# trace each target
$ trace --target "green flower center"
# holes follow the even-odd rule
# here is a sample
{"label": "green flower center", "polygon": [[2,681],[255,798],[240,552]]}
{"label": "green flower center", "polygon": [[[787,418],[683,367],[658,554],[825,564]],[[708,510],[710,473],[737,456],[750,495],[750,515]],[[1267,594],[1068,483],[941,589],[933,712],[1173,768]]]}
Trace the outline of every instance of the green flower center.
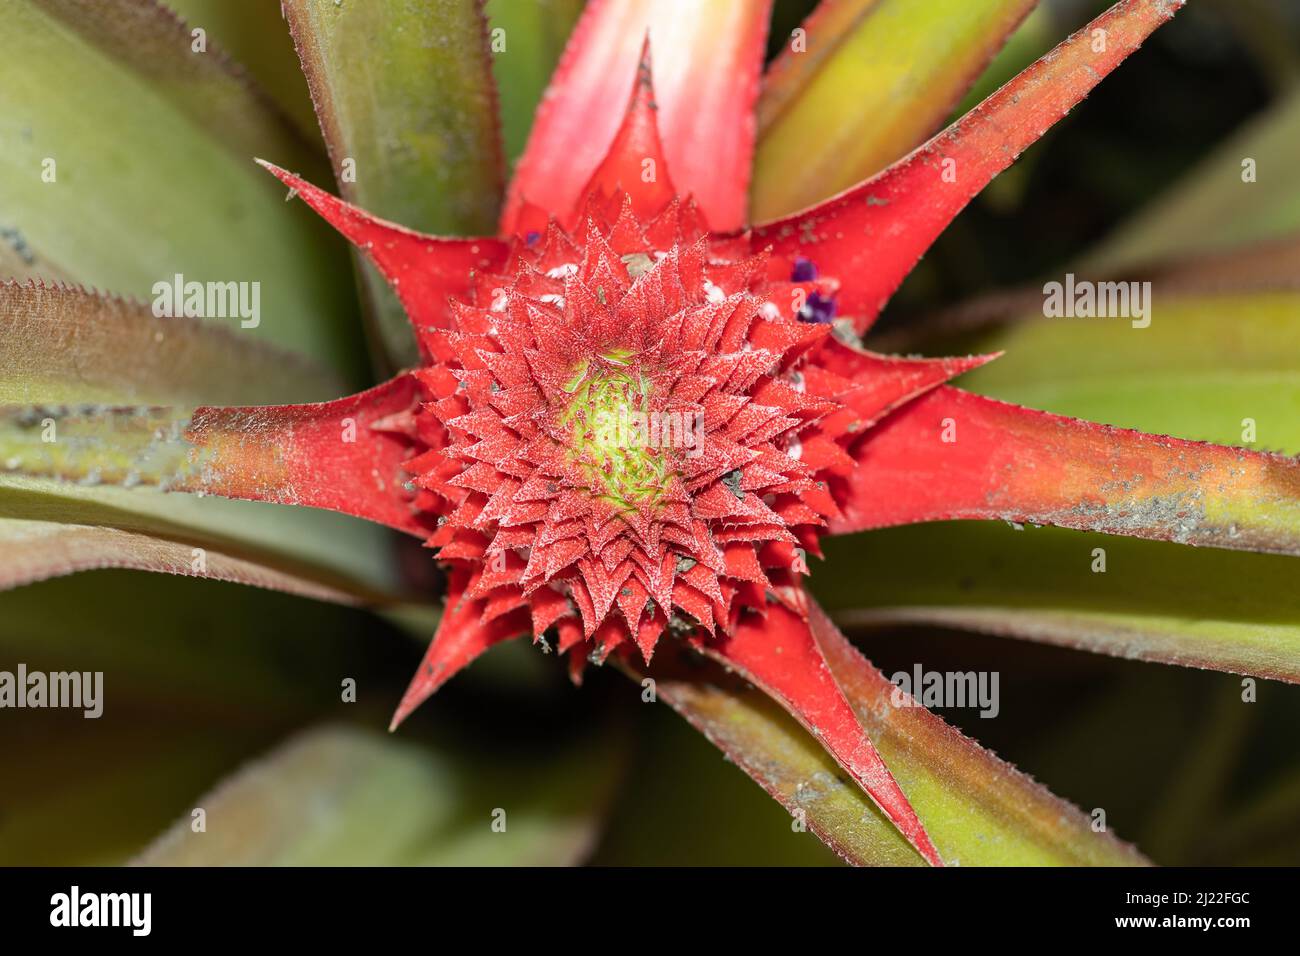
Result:
{"label": "green flower center", "polygon": [[619,348],[601,353],[596,361],[581,363],[563,389],[571,395],[558,421],[570,435],[569,458],[586,476],[591,493],[622,510],[634,510],[657,504],[672,473],[668,450],[647,439],[649,435],[651,384],[642,376],[626,368],[632,354]]}

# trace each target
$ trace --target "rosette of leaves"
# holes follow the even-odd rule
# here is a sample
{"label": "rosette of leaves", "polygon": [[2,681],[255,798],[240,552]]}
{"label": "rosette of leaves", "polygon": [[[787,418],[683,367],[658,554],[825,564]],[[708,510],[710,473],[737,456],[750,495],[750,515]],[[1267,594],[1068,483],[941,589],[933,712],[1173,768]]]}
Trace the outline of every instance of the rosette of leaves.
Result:
{"label": "rosette of leaves", "polygon": [[[25,722],[19,753],[32,778],[64,779],[60,797],[15,791],[5,856],[31,862],[44,826],[115,799],[139,810],[42,852],[61,861],[122,860],[152,838],[141,862],[575,862],[591,853],[632,763],[627,708],[666,702],[766,790],[794,820],[753,826],[815,835],[845,861],[876,864],[1143,863],[1141,851],[908,699],[839,630],[928,624],[1293,683],[1300,673],[1295,613],[1285,596],[1300,538],[1300,465],[1294,460],[1296,200],[1283,186],[1256,190],[1256,166],[1295,150],[1290,101],[1192,178],[1074,267],[1084,281],[1151,281],[1161,317],[1148,328],[1044,321],[1039,292],[1001,292],[937,314],[876,323],[886,303],[961,210],[1180,10],[1175,0],[1123,0],[1060,42],[1030,0],[826,0],[782,37],[767,3],[737,0],[481,3],[465,0],[391,5],[285,0],[280,18],[218,4],[18,0],[6,8],[4,267],[0,494],[8,652],[107,675],[105,723]],[[157,315],[149,297],[172,281],[257,284],[261,321]],[[621,408],[704,423],[690,448],[611,442],[595,422]],[[1208,806],[1241,719],[1220,716],[1191,763]],[[635,680],[562,695],[533,644],[564,656],[575,683],[603,664]],[[459,670],[501,644],[392,738],[383,736]],[[434,636],[402,695],[407,632]],[[1007,77],[945,124],[973,84]],[[1245,833],[1279,811],[1266,804],[1232,824]],[[343,247],[312,211],[353,243],[351,269]],[[774,840],[774,860],[809,850]],[[159,838],[159,816],[184,816]]]}

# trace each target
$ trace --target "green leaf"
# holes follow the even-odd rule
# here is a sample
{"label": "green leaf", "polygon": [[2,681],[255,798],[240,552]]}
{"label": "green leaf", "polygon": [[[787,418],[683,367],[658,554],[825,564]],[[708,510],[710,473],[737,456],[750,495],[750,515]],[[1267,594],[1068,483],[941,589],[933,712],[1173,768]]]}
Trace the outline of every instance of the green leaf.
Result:
{"label": "green leaf", "polygon": [[401,591],[390,533],[381,527],[339,514],[264,503],[165,493],[146,487],[132,489],[65,483],[46,479],[7,477],[0,481],[0,518],[114,528],[213,552],[217,555],[269,567],[295,578],[307,579],[360,600],[389,600]]}
{"label": "green leaf", "polygon": [[[393,648],[402,641],[364,613],[255,589],[193,579],[173,579],[108,571],[88,573],[0,594],[0,667],[11,671],[21,662],[31,671],[102,672],[100,717],[86,720],[79,710],[31,709],[5,712],[5,786],[0,788],[0,865],[117,865],[126,861],[175,819],[195,806],[193,799],[240,762],[264,750],[306,720],[353,717],[381,727],[406,675],[393,668]],[[343,703],[339,684],[345,676],[356,680],[358,703]]]}
{"label": "green leaf", "polygon": [[[946,861],[963,865],[1130,865],[1143,862],[1141,856],[1109,834],[1094,833],[1083,815],[922,708],[895,707],[889,702],[895,687],[861,657],[820,612],[814,611],[813,626],[822,629],[822,642],[834,675]],[[661,645],[651,669],[657,695],[671,705],[791,812],[801,811],[807,826],[847,862],[868,865],[922,865],[922,859],[858,786],[847,780],[827,752],[765,694],[677,649]]]}
{"label": "green leaf", "polygon": [[331,586],[320,581],[329,574],[298,575],[261,562],[233,557],[220,551],[194,548],[187,542],[154,535],[129,532],[113,528],[44,521],[28,521],[0,517],[0,591],[79,571],[109,568],[125,568],[180,575],[190,575],[251,585],[341,603],[358,601],[357,586]]}
{"label": "green leaf", "polygon": [[[2,474],[22,463],[21,434],[9,433],[8,453],[0,456],[0,588],[93,567],[129,567],[185,574],[200,573],[335,600],[379,599],[399,590],[389,534],[381,528],[336,514],[212,498],[204,500],[142,488],[130,490],[97,485],[113,476],[79,467],[84,484],[76,485]],[[337,380],[313,363],[247,339],[225,329],[187,318],[157,319],[143,305],[69,288],[0,283],[0,364],[7,372],[0,384],[0,403],[14,402],[30,408],[37,422],[62,417],[59,407],[98,410],[110,421],[141,421],[154,403],[245,400],[257,402],[301,401],[337,393]],[[110,430],[95,426],[64,443],[43,444],[42,448],[107,463],[127,453],[127,443],[104,444]]]}
{"label": "green leaf", "polygon": [[14,275],[73,281],[151,300],[155,284],[182,274],[186,281],[258,283],[258,325],[241,329],[239,318],[218,319],[245,335],[299,351],[343,369],[356,370],[360,353],[352,296],[340,244],[312,223],[309,211],[284,206],[283,191],[251,162],[256,154],[276,155],[305,170],[323,168],[315,152],[254,87],[230,65],[211,38],[194,36],[164,8],[118,0],[89,4],[58,0],[18,0],[6,5],[0,55],[6,64],[6,81],[0,88],[0,190],[0,270]]}
{"label": "green leaf", "polygon": [[291,118],[298,130],[316,144],[323,146],[308,87],[294,51],[294,45],[278,3],[232,3],[227,0],[164,0],[166,6],[177,12],[191,28],[201,27],[247,69],[283,112]]}
{"label": "green leaf", "polygon": [[156,318],[145,304],[75,288],[0,281],[0,404],[74,403],[153,404],[267,404],[317,401],[337,397],[344,389],[341,379],[316,363],[212,323],[192,318]]}
{"label": "green leaf", "polygon": [[[803,26],[804,37],[793,36],[769,73],[758,107],[759,131],[751,193],[753,220],[763,222],[811,205],[873,175],[907,153],[933,134],[1037,0],[930,0],[922,5],[908,0],[843,0],[822,6]],[[807,45],[801,52],[794,44],[801,40]]]}
{"label": "green leaf", "polygon": [[[1106,273],[1155,261],[1223,250],[1300,231],[1300,192],[1293,172],[1300,163],[1300,92],[1293,92],[1253,120],[1079,263],[1079,272]],[[1246,181],[1248,163],[1254,181]]]}
{"label": "green leaf", "polygon": [[498,92],[503,142],[507,161],[512,164],[518,159],[526,144],[536,108],[564,49],[567,40],[582,11],[584,0],[534,0],[522,3],[517,0],[487,0],[485,7],[491,31],[492,66]]}
{"label": "green leaf", "polygon": [[826,563],[814,566],[809,582],[818,597],[845,627],[903,622],[937,624],[1045,642],[1113,656],[1216,669],[1300,683],[1300,595],[1295,587],[1296,563],[1292,557],[1210,549],[1049,528],[1018,529],[987,522],[954,522],[881,530],[826,541]]}
{"label": "green leaf", "polygon": [[[420,231],[438,234],[494,234],[503,185],[503,168],[487,39],[478,0],[409,0],[403,3],[337,3],[332,0],[285,0],[283,6],[311,91],[342,195],[374,214]],[[367,296],[379,343],[395,368],[412,364],[417,357],[414,337],[400,304],[373,267],[362,263]],[[274,154],[263,155],[280,166],[293,167]]]}
{"label": "green leaf", "polygon": [[1252,448],[1300,454],[1300,290],[1182,294],[1153,287],[1150,326],[1135,329],[1127,319],[1045,319],[1038,315],[964,337],[926,342],[926,350],[1006,351],[1000,358],[964,376],[960,385],[966,390],[1052,412],[1162,434]]}
{"label": "green leaf", "polygon": [[582,861],[594,840],[599,796],[609,788],[610,748],[556,756],[531,766],[519,762],[505,769],[442,754],[374,732],[325,725],[295,738],[241,771],[195,803],[206,811],[206,831],[196,833],[185,816],[135,861],[143,865],[564,865]]}

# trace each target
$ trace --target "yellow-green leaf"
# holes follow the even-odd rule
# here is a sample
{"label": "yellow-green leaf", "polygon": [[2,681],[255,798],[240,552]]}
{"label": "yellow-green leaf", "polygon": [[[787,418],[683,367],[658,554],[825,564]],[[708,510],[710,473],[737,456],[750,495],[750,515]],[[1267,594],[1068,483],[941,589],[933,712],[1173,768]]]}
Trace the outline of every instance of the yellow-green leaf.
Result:
{"label": "yellow-green leaf", "polygon": [[0,280],[0,404],[75,403],[156,404],[270,404],[328,400],[344,393],[343,381],[323,366],[297,354],[278,349],[218,323],[185,317],[158,318],[141,302],[70,287]]}
{"label": "yellow-green leaf", "polygon": [[758,107],[759,133],[751,191],[753,220],[763,222],[814,204],[870,176],[911,151],[937,129],[1037,0],[843,0],[825,4],[795,32],[769,73]]}
{"label": "yellow-green leaf", "polygon": [[583,0],[487,0],[485,8],[489,23],[492,64],[497,87],[505,156],[511,164],[520,156],[527,141],[534,114],[572,30],[583,8]]}
{"label": "yellow-green leaf", "polygon": [[301,132],[323,147],[307,84],[295,54],[293,42],[278,3],[233,3],[228,0],[163,0],[165,4],[184,18],[190,28],[203,28],[213,37],[244,67],[250,72]]}
{"label": "yellow-green leaf", "polygon": [[1295,587],[1296,561],[1293,557],[1228,551],[1050,528],[1014,528],[991,522],[952,522],[873,531],[826,542],[827,561],[814,567],[809,584],[843,626],[905,622],[935,624],[1033,640],[1112,655],[1300,682],[1300,598]]}
{"label": "yellow-green leaf", "polygon": [[[1083,815],[924,709],[892,706],[891,697],[896,688],[855,650],[815,606],[810,620],[835,677],[944,858],[951,865],[1131,865],[1143,862],[1141,855],[1109,833],[1095,833]],[[743,682],[661,645],[650,671],[658,693],[793,814],[797,814],[839,855],[851,863],[874,865],[922,865],[922,859],[858,786],[847,780],[827,752],[766,695]]]}
{"label": "yellow-green leaf", "polygon": [[254,155],[275,155],[304,171],[325,168],[317,154],[260,92],[229,63],[213,38],[192,32],[161,6],[117,0],[88,4],[57,0],[15,0],[5,5],[0,57],[6,64],[0,102],[0,269],[11,275],[69,280],[152,301],[155,285],[182,275],[187,282],[244,283],[248,315],[217,317],[240,334],[293,349],[348,370],[361,366],[354,298],[339,242],[319,230],[308,211],[284,205],[282,190],[252,163]]}
{"label": "yellow-green leaf", "polygon": [[[330,0],[285,0],[283,5],[309,85],[342,195],[374,214],[417,230],[438,234],[493,234],[503,187],[503,167],[485,25],[478,0],[405,0],[401,3],[337,2]],[[365,287],[379,344],[394,367],[410,365],[417,357],[414,337],[400,304],[374,268],[362,263]],[[269,152],[263,157],[292,170],[292,164]]]}
{"label": "yellow-green leaf", "polygon": [[1270,291],[1193,294],[1164,293],[1158,284],[1152,290],[1149,328],[1134,328],[1128,319],[1044,319],[1040,314],[934,347],[1006,352],[1000,358],[962,378],[963,389],[1057,413],[1157,433],[1257,449],[1300,453],[1300,291]]}
{"label": "yellow-green leaf", "polygon": [[293,739],[242,770],[195,803],[206,812],[206,831],[195,833],[189,817],[182,818],[135,860],[140,865],[459,865],[563,865],[581,862],[594,842],[602,797],[612,781],[609,746],[582,753],[551,754],[533,763],[514,761],[501,767],[444,754],[373,731],[323,725]]}

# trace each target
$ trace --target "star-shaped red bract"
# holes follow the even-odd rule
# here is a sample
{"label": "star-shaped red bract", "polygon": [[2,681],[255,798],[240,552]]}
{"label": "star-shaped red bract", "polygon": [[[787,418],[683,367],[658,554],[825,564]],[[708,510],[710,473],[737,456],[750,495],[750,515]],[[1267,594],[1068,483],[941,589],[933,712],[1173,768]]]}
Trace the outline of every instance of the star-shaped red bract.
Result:
{"label": "star-shaped red bract", "polygon": [[[800,580],[854,468],[850,448],[889,410],[983,360],[894,359],[868,353],[833,328],[838,281],[806,257],[756,249],[750,236],[713,234],[693,198],[678,196],[658,135],[647,42],[622,125],[573,213],[563,222],[525,203],[514,235],[484,248],[461,295],[422,301],[412,313],[426,364],[410,373],[416,387],[408,407],[370,424],[407,439],[412,513],[432,521],[427,543],[449,571],[448,612],[394,724],[472,657],[495,642],[529,632],[567,657],[576,680],[588,661],[602,662],[611,654],[638,653],[647,663],[666,632],[706,647],[735,635],[743,617],[765,618],[774,604],[803,617],[808,608]],[[355,219],[353,240],[375,249],[399,291],[422,257],[439,252],[426,238],[394,230],[367,239],[381,225]],[[338,224],[358,214],[283,171],[272,169],[312,205]],[[860,761],[877,791],[898,789],[873,751]],[[913,839],[937,861],[910,809],[899,812]]]}
{"label": "star-shaped red bract", "polygon": [[[450,239],[427,236],[378,219],[275,167],[267,167],[365,253],[393,285],[415,328],[422,364],[367,392],[318,406],[197,410],[186,439],[209,456],[202,491],[345,511],[421,536],[448,572],[447,603],[437,633],[394,718],[394,726],[466,664],[499,641],[525,635],[566,655],[576,680],[588,661],[649,662],[665,639],[721,662],[770,695],[809,729],[930,863],[943,861],[826,664],[829,623],[800,583],[821,536],[928,519],[995,518],[1249,548],[1261,530],[1171,519],[1147,501],[1183,490],[1190,477],[1222,492],[1300,487],[1291,459],[1105,428],[969,395],[944,383],[989,358],[917,359],[870,353],[859,339],[917,259],[968,200],[1175,12],[1175,1],[1124,0],[935,138],[882,173],[812,209],[747,230],[742,220],[763,30],[743,31],[730,49],[726,82],[680,76],[666,151],[647,44],[614,31],[609,5],[583,19],[541,109],[507,201],[500,238]],[[601,133],[607,89],[589,78],[620,61],[628,64],[622,120]],[[698,80],[707,135],[691,143],[682,92]],[[674,153],[694,189],[674,185]],[[221,454],[232,435],[241,454]]]}

